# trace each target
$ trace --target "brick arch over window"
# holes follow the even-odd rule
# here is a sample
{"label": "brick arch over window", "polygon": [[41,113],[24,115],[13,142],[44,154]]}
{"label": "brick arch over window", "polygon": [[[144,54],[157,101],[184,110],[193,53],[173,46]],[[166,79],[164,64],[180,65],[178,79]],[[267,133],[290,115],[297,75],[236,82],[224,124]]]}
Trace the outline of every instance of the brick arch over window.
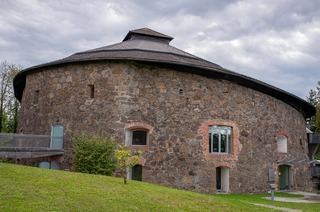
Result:
{"label": "brick arch over window", "polygon": [[[239,131],[237,126],[234,122],[223,120],[211,120],[213,121],[209,121],[202,123],[198,131],[198,134],[203,138],[200,142],[201,147],[204,154],[207,160],[219,161],[224,160],[237,160],[241,150],[241,144],[239,140]],[[231,153],[229,154],[213,154],[209,152],[209,130],[210,126],[216,126],[214,125],[221,126],[228,126],[232,127],[232,146]]]}
{"label": "brick arch over window", "polygon": [[231,168],[232,166],[232,164],[228,162],[215,162],[214,165],[215,168],[220,167],[224,167]]}
{"label": "brick arch over window", "polygon": [[281,135],[282,135],[288,138],[289,140],[290,136],[289,133],[282,129],[273,136],[277,137]]}
{"label": "brick arch over window", "polygon": [[129,129],[140,128],[145,129],[149,131],[149,133],[152,133],[153,129],[154,128],[150,125],[145,123],[137,122],[132,123],[126,124],[124,129],[126,130]]}

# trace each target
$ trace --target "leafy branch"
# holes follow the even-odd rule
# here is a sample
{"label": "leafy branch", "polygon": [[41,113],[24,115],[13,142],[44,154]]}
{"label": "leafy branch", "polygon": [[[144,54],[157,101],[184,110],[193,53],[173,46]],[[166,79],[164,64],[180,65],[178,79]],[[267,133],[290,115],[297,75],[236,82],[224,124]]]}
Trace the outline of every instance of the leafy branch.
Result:
{"label": "leafy branch", "polygon": [[126,183],[127,185],[127,178],[128,170],[139,163],[141,156],[143,152],[141,150],[137,151],[132,151],[128,149],[127,148],[125,145],[119,145],[117,150],[115,152],[115,156],[118,162],[122,177],[123,177],[125,185]]}

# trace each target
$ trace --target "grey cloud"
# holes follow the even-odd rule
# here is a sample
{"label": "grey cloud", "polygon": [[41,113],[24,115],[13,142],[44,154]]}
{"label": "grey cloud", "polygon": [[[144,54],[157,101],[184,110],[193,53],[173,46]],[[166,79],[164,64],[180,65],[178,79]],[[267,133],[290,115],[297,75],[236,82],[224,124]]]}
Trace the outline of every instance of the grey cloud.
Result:
{"label": "grey cloud", "polygon": [[137,28],[148,27],[176,38],[170,44],[232,70],[258,79],[293,93],[303,98],[307,95],[311,85],[315,86],[320,77],[318,72],[320,49],[320,14],[317,8],[320,8],[320,1],[311,1],[306,2],[297,0],[267,1],[261,0],[249,1],[245,0],[239,1],[201,0],[197,1],[171,0],[154,1],[144,0],[107,0],[71,0],[67,1],[59,0],[42,1],[38,0],[17,0],[13,1],[3,0],[0,9],[0,57],[9,61],[26,67],[62,58],[79,51],[82,51],[120,42],[128,31]]}

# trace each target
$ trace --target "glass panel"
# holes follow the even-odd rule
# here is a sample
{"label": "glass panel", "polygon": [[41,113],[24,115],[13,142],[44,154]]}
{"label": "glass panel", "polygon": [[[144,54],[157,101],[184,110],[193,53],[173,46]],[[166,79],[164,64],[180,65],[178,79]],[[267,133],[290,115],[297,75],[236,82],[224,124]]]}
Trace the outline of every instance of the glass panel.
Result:
{"label": "glass panel", "polygon": [[51,148],[56,149],[63,149],[63,126],[59,124],[57,124],[53,126],[52,130],[51,147]]}
{"label": "glass panel", "polygon": [[50,168],[50,163],[48,162],[42,162],[39,164],[39,168],[51,169]]}
{"label": "glass panel", "polygon": [[228,153],[231,154],[232,152],[232,141],[231,130],[230,128],[228,135]]}
{"label": "glass panel", "polygon": [[52,161],[51,163],[51,167],[49,168],[56,170],[60,170],[60,163],[56,161]]}
{"label": "glass panel", "polygon": [[227,148],[227,138],[226,134],[221,134],[221,145],[220,152],[224,152],[222,153],[226,152]]}
{"label": "glass panel", "polygon": [[133,131],[132,134],[132,145],[147,145],[147,133],[146,131],[138,130],[137,131]]}
{"label": "glass panel", "polygon": [[212,127],[212,133],[211,131],[212,137],[212,152],[219,152],[219,129],[215,126]]}

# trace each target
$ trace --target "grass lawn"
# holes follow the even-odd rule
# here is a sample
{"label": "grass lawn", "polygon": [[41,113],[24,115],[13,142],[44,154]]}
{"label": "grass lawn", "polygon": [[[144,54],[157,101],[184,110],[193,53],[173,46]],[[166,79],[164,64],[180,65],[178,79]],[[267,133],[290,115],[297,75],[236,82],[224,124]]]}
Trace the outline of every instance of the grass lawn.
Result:
{"label": "grass lawn", "polygon": [[[3,163],[0,163],[0,211],[271,211],[271,208],[259,207],[249,203],[271,204],[270,201],[260,198],[270,194],[252,195],[241,195],[231,194],[211,195],[179,190],[141,182],[129,181],[127,185],[124,184],[122,179],[118,178],[103,176],[42,169]],[[311,204],[301,203],[284,203],[276,202],[275,206],[304,210],[305,211],[319,211],[320,207],[320,203]],[[277,193],[276,195],[289,196],[297,196]]]}

